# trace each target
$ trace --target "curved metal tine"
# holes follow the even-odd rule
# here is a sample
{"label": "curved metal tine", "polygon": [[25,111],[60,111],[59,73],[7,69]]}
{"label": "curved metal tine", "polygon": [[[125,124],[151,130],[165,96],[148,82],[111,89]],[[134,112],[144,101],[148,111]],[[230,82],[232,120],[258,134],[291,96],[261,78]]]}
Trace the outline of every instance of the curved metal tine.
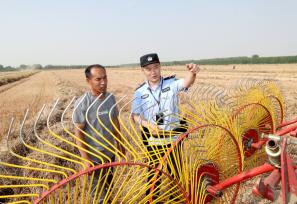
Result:
{"label": "curved metal tine", "polygon": [[[108,146],[99,141],[96,137],[92,136],[91,137],[95,142],[107,150],[111,152],[118,157],[120,156],[112,149],[109,147],[113,147],[116,149],[114,145],[109,141],[104,137],[106,136],[103,135],[90,123],[88,115],[89,115],[89,112],[92,107],[98,100],[103,94],[101,93],[91,104],[88,108],[85,114],[86,121],[90,128],[101,138],[110,146]],[[101,155],[104,155],[105,161],[104,159],[100,160],[103,162],[101,163],[106,163],[106,161],[111,162],[111,158],[104,154]],[[110,93],[100,104],[98,108],[102,106],[102,104],[104,104],[111,95]],[[98,115],[99,114],[98,109],[97,110],[96,114]],[[98,123],[99,122],[100,124],[100,119],[99,121],[97,116]],[[102,123],[101,124],[102,126]]]}
{"label": "curved metal tine", "polygon": [[198,89],[199,91],[199,86],[197,85],[195,85],[195,88],[194,86],[191,90],[190,88],[191,92],[191,95],[188,97],[192,98],[197,91]]}
{"label": "curved metal tine", "polygon": [[[127,118],[129,121],[130,129],[127,125],[129,124],[126,124],[122,121],[121,116],[122,110],[127,106],[132,103],[133,100],[136,100],[134,99],[130,99],[132,100],[128,100],[128,102],[123,104],[123,105],[119,110],[119,122],[121,126],[121,130],[124,130],[134,142],[138,147],[140,149],[142,149],[138,142],[135,141],[135,136],[136,134],[138,138],[139,137],[140,137],[137,133],[137,131],[136,130],[131,127],[132,121],[132,115]],[[136,152],[136,150],[128,140],[127,142],[127,143],[131,148],[129,152],[131,153],[133,158],[134,158],[133,161],[137,161],[138,156],[139,158],[139,153]],[[135,135],[134,136],[133,133],[130,128],[131,128],[133,129]],[[124,137],[125,140],[127,140],[127,139],[128,138]],[[133,111],[129,112],[132,113],[132,112]]]}
{"label": "curved metal tine", "polygon": [[[93,127],[91,123],[89,122],[88,113],[91,108],[98,100],[102,95],[101,93],[91,104],[87,109],[85,114],[85,118],[87,123],[94,132],[98,135],[104,138],[96,129],[97,128]],[[99,141],[96,137],[92,136],[80,128],[76,125],[76,126],[80,131],[84,133],[84,135],[88,137],[98,144],[102,146],[111,152],[113,152],[112,150],[105,145],[99,142]],[[100,158],[102,164],[106,162],[104,161],[108,161],[111,162],[111,159],[107,156],[101,152],[99,151],[100,156],[104,157],[102,158]],[[82,99],[80,103],[83,101]]]}
{"label": "curved metal tine", "polygon": [[[112,135],[113,138],[122,145],[123,145],[122,141],[117,138],[115,134],[108,128],[106,126],[99,116],[99,114],[104,113],[99,111],[104,105],[104,104],[108,102],[108,99],[114,94],[110,93],[105,99],[98,107],[96,111],[97,114],[96,115],[98,121],[105,130],[111,135]],[[109,119],[111,123],[114,127],[115,129],[121,136],[122,138],[122,134],[117,130],[117,128],[113,122],[112,118],[111,117],[111,112],[115,107],[117,104],[116,102],[111,108],[108,113]],[[120,151],[116,151],[117,155],[118,153],[118,157],[119,159],[121,155],[126,160],[128,160],[128,158]],[[110,143],[114,149],[118,149],[117,148],[115,145],[115,144]]]}
{"label": "curved metal tine", "polygon": [[[9,144],[10,144],[9,141],[10,131],[9,134],[7,136],[6,147],[7,145],[8,150],[10,153],[18,158],[29,161],[33,161],[33,162],[41,164],[46,164],[50,166],[51,164],[44,162],[34,159],[28,158],[30,157],[25,157],[18,154],[13,151]],[[23,138],[20,138],[21,142],[28,148],[33,149],[33,148],[25,143],[24,142]],[[65,172],[50,170],[49,171],[64,175],[65,176],[63,173]],[[53,167],[57,167],[56,165],[52,165]],[[24,118],[24,122],[25,120],[27,118]],[[12,126],[12,123],[11,124]]]}
{"label": "curved metal tine", "polygon": [[[113,126],[117,132],[121,137],[121,141],[122,139],[123,141],[120,142],[124,144],[121,144],[131,155],[132,155],[134,159],[133,160],[135,161],[137,157],[137,153],[130,143],[127,139],[115,125],[113,121],[112,119],[111,121],[111,114],[114,108],[115,109],[120,103],[120,102],[124,100],[127,96],[128,95],[126,95],[121,98],[112,106],[110,111],[109,112],[109,117]],[[130,104],[128,103],[124,105]],[[123,128],[122,126],[121,129]],[[120,115],[120,112],[119,113]],[[119,119],[119,116],[118,117]],[[123,142],[124,140],[124,143]],[[127,145],[124,145],[125,144]]]}
{"label": "curved metal tine", "polygon": [[61,124],[63,128],[63,129],[68,130],[64,124],[64,116],[71,105],[76,97],[74,96],[68,104],[64,110],[61,117]]}
{"label": "curved metal tine", "polygon": [[[141,114],[142,116],[145,111],[149,111],[149,110],[151,111],[149,115],[151,116],[152,115],[153,107],[154,107],[158,104],[157,103],[153,103],[153,104],[145,109],[144,109],[140,112],[140,116]],[[145,155],[149,160],[153,160],[151,153],[150,155],[146,150],[146,155]],[[157,147],[151,146],[153,150],[153,151],[157,152],[159,151],[155,148]],[[146,140],[149,141],[149,139],[145,133],[144,135]],[[149,128],[147,128],[149,131],[150,136],[152,136],[152,130],[151,132]],[[140,123],[141,124],[142,120],[141,116],[140,118],[139,116]],[[157,131],[157,136],[160,137],[159,133]],[[144,138],[140,138],[142,142],[143,139]],[[151,121],[149,117],[148,121]],[[141,129],[143,127],[140,125]]]}
{"label": "curved metal tine", "polygon": [[[72,159],[64,157],[63,158],[68,161],[81,165],[83,167],[85,167],[85,164],[80,160],[87,161],[80,157],[75,154],[72,153],[59,147],[52,144],[51,143],[44,140],[39,137],[42,142],[51,147],[64,153],[77,159],[77,160]],[[48,129],[50,134],[56,138],[62,141],[63,141],[62,137],[59,136],[52,131],[49,124],[50,119],[51,115],[55,109],[59,101],[59,98],[58,98],[55,103],[50,112],[47,118],[47,127]]]}
{"label": "curved metal tine", "polygon": [[[61,123],[64,130],[65,131],[76,140],[79,139],[77,136],[69,131],[64,124],[64,116],[76,97],[73,97],[72,99],[66,107],[62,114],[61,119]],[[81,149],[85,151],[90,154],[91,154],[99,159],[100,159],[100,157],[92,152],[91,153],[88,149],[80,147],[78,145],[71,142],[71,145],[73,145],[77,147],[79,149]],[[88,147],[93,150],[97,152],[98,154],[100,151],[83,141],[81,139],[80,142],[81,142]],[[73,116],[74,112],[73,111],[72,118],[72,122],[75,126],[76,125],[73,120]],[[75,108],[77,108],[76,106]]]}
{"label": "curved metal tine", "polygon": [[212,85],[208,84],[210,85],[205,86],[204,93],[203,91],[202,99],[206,101],[210,99],[212,97],[211,93],[212,94],[213,89],[214,89]]}
{"label": "curved metal tine", "polygon": [[[75,138],[73,139],[77,139],[77,137],[73,134],[66,128],[64,124],[64,119],[63,121],[65,114],[73,102],[75,98],[74,96],[71,101],[68,104],[64,110],[61,116],[61,124],[63,128],[63,130],[69,134],[71,136]],[[64,137],[61,137],[55,134],[55,137],[62,141],[79,149],[81,149],[81,147],[80,147],[75,143],[63,138]],[[88,152],[88,153],[92,154],[93,153],[87,150],[88,149],[83,149],[83,150]],[[49,129],[50,131],[50,128]]]}
{"label": "curved metal tine", "polygon": [[225,102],[224,98],[226,95],[226,91],[224,90],[219,90],[218,94],[217,95],[216,102],[217,100],[220,104],[220,106],[225,106],[226,102]]}
{"label": "curved metal tine", "polygon": [[[51,173],[55,173],[63,175],[63,172],[58,171],[49,169],[40,168],[28,166],[13,164],[6,163],[5,165],[16,168],[32,170],[38,171],[42,171]],[[6,146],[7,146],[9,152],[13,155],[24,160],[37,162],[41,163],[40,161],[31,159],[26,157],[21,156],[14,152],[12,150],[9,144],[9,138],[11,131],[12,126],[14,121],[14,118],[12,118],[7,136]],[[42,184],[32,184],[33,186],[38,187],[38,186],[48,190],[50,188],[46,185]],[[24,119],[21,125],[20,131],[22,131],[29,109],[27,109]],[[27,144],[25,142],[22,136],[21,137],[21,142],[28,148]],[[45,181],[48,179],[42,179],[39,181]],[[25,188],[26,184],[24,184],[24,186]],[[22,132],[19,133],[22,134]],[[28,185],[27,187],[29,187]],[[34,177],[33,178],[34,180]]]}
{"label": "curved metal tine", "polygon": [[[136,124],[137,124],[142,121],[141,117],[139,117],[139,121],[134,121],[134,118],[132,119],[133,116],[131,115],[133,114],[132,109],[129,114],[129,122],[130,128],[134,131],[131,134],[131,138],[140,150],[145,156],[146,154],[145,158],[147,158],[147,152],[144,147],[144,145],[142,141],[143,139],[140,133],[139,135],[137,131]],[[136,110],[139,109],[147,103],[149,102],[147,101],[143,103],[136,107]],[[135,135],[139,139],[138,142],[135,138]],[[130,102],[132,103],[136,98],[132,98],[134,99]],[[139,157],[139,154],[138,157],[141,160],[142,157]],[[141,114],[143,112],[142,110]],[[133,134],[134,132],[134,136]]]}
{"label": "curved metal tine", "polygon": [[[12,127],[14,123],[15,118],[14,120],[14,118],[15,117],[11,118],[11,120],[7,134],[6,139],[6,146],[8,151],[10,151],[9,141],[9,137],[11,133]],[[7,173],[8,173],[6,169],[4,167],[3,170]],[[1,159],[0,157],[0,161],[1,163]]]}
{"label": "curved metal tine", "polygon": [[[63,156],[59,156],[59,158],[61,158],[67,161],[75,163],[83,167],[84,168],[86,167],[84,163],[82,161],[86,162],[88,160],[86,160],[79,156],[64,149],[54,145],[44,140],[42,140],[45,144],[61,152],[65,153],[65,154],[74,158],[76,159],[71,159]],[[73,145],[74,144],[66,140],[52,131],[50,127],[50,121],[49,123],[52,114],[54,111],[59,101],[59,98],[58,98],[55,103],[50,112],[47,118],[47,127],[49,131],[50,135],[59,140],[67,143],[68,145],[69,143]],[[86,178],[85,176],[83,180],[82,195],[82,200],[84,200],[85,191],[86,185]],[[70,203],[70,186],[71,185],[67,184],[68,199],[68,203]],[[76,180],[75,191],[75,197],[77,194],[78,184],[78,180]],[[75,203],[77,202],[75,199]]]}
{"label": "curved metal tine", "polygon": [[[88,124],[96,134],[102,138],[110,147],[109,147],[102,143],[100,145],[104,147],[106,149],[111,152],[119,158],[120,157],[118,153],[122,154],[122,156],[127,157],[121,153],[123,152],[121,152],[113,151],[117,149],[114,144],[113,144],[104,137],[106,136],[103,135],[89,122],[88,115],[91,108],[98,100],[103,94],[100,94],[88,108],[86,112],[86,121]],[[99,117],[99,110],[108,100],[111,96],[113,96],[110,92],[109,95],[105,97],[105,99],[101,102],[97,108],[96,113],[96,117],[101,126],[107,131],[116,139],[116,136],[105,126],[103,122]],[[99,193],[98,198],[101,197],[103,185],[102,186],[100,192],[95,192],[95,198],[97,195],[97,193]],[[112,163],[111,158],[110,158],[106,155],[107,161]],[[97,184],[97,191],[99,186],[99,181]],[[101,171],[99,177],[100,179],[102,176]],[[111,189],[112,188],[108,188],[109,193]],[[104,183],[107,181],[105,178]],[[110,169],[107,171],[110,172]],[[112,147],[113,149],[109,148]],[[126,158],[125,158],[126,160],[128,159]],[[105,161],[102,162],[105,163]]]}
{"label": "curved metal tine", "polygon": [[[72,169],[65,167],[53,164],[47,162],[43,162],[38,160],[32,159],[29,160],[40,164],[45,164],[49,166],[61,169],[75,173],[77,172]],[[40,118],[46,106],[45,104],[44,104],[41,109],[35,121],[34,126],[34,132],[35,136],[39,141],[43,142],[43,141],[39,136],[37,132],[37,125]],[[38,148],[28,147],[32,149],[51,156],[55,155],[55,154],[48,152],[44,150],[42,150]],[[65,173],[66,177],[68,176]]]}
{"label": "curved metal tine", "polygon": [[[125,182],[122,181],[124,175],[132,175],[133,171],[133,168],[129,168],[128,172],[126,172],[127,166],[122,167],[124,168],[116,168],[115,172],[113,173],[117,175],[117,178],[114,178],[112,182],[113,182],[113,186],[119,186],[119,188],[117,189],[111,189],[111,191],[114,191],[115,197],[119,196],[119,195],[124,187],[125,189]],[[111,114],[113,110],[120,102],[124,100],[127,96],[125,95],[114,104],[111,108],[109,112],[109,118],[113,126],[118,133],[121,137],[122,140],[124,140],[124,144],[128,144],[126,145],[130,147],[128,149],[125,145],[121,144],[125,149],[131,153],[134,158],[134,161],[136,161],[137,155],[137,153],[130,143],[124,136],[116,126],[113,121],[111,115]],[[125,157],[126,161],[129,159]],[[126,105],[130,103],[125,104]],[[120,171],[119,173],[117,172]],[[121,128],[123,128],[122,126]],[[126,157],[126,155],[124,156]],[[125,181],[127,181],[126,179]],[[135,151],[132,151],[133,150]]]}
{"label": "curved metal tine", "polygon": [[[22,131],[29,111],[29,109],[27,109],[23,120],[20,127],[20,132],[19,137],[21,141],[24,145],[26,147],[32,150],[35,150],[43,153],[46,152],[37,148],[32,147],[32,146],[27,144],[24,139]],[[68,175],[63,172],[49,169],[45,169],[37,168],[38,170],[43,171],[54,173],[60,174],[66,178],[67,176]],[[12,153],[19,158],[23,158],[22,159],[44,164],[46,162],[42,162],[38,160],[36,160],[21,156],[15,153],[11,150],[11,154]],[[42,110],[40,112],[38,116],[38,118],[35,122],[38,120],[43,110],[45,105],[44,105]],[[34,130],[36,126],[34,123]],[[42,179],[45,180],[47,179]]]}
{"label": "curved metal tine", "polygon": [[[78,130],[86,136],[91,139],[98,144],[100,144],[98,140],[86,132],[77,125],[78,124],[74,122],[74,114],[79,106],[80,106],[82,102],[83,102],[87,95],[87,94],[88,93],[84,94],[74,107],[74,109],[72,113],[72,123],[75,127]],[[99,154],[94,156],[101,160],[101,163],[105,162],[104,161],[103,157],[104,158],[108,159],[104,153],[103,155],[103,153],[92,146],[81,140],[79,140],[89,148],[96,152],[97,154]],[[92,161],[91,166],[94,166],[93,162]],[[99,155],[101,156],[98,156]]]}
{"label": "curved metal tine", "polygon": [[26,109],[25,115],[22,122],[20,126],[20,134],[19,134],[21,142],[26,146],[26,143],[23,137],[23,132],[22,134],[23,130],[23,129],[25,122],[26,121],[29,110],[30,109]]}
{"label": "curved metal tine", "polygon": [[[149,108],[152,112],[153,109],[152,108],[158,104],[156,103],[152,104],[152,105],[147,107],[147,108],[142,110],[140,113],[140,115],[143,115],[144,112],[149,110]],[[144,150],[146,158],[153,160],[152,159],[152,157],[150,153],[149,155],[147,151],[145,148]],[[140,125],[142,121],[142,119],[143,118],[139,117],[139,122],[135,122],[138,123],[139,123],[139,126],[142,130],[142,126]],[[142,104],[135,108],[137,109],[142,108],[140,107],[147,103],[148,102],[146,102]],[[143,145],[143,139],[140,135],[140,138],[139,138],[142,145]],[[146,134],[145,135],[145,139],[148,141],[149,138],[148,138]],[[131,110],[130,114],[130,118],[131,118],[133,113],[132,112]],[[152,135],[151,131],[149,131],[150,135]],[[151,115],[153,114],[148,114]],[[153,145],[152,147],[154,148]],[[142,147],[141,149],[143,149]],[[135,129],[135,126],[134,127]],[[137,135],[138,137],[138,134]]]}
{"label": "curved metal tine", "polygon": [[[76,97],[74,96],[68,104],[63,112],[61,116],[61,124],[63,128],[63,130],[71,136],[75,138],[73,139],[76,139],[76,136],[71,133],[66,127],[64,124],[64,116],[67,111],[73,102]],[[78,195],[79,181],[78,179],[75,180],[74,195],[73,200],[77,200]],[[90,194],[91,186],[92,186],[91,183],[87,193],[87,198],[86,202],[88,203],[88,199]],[[69,204],[71,200],[70,193],[70,187],[68,187],[68,200]],[[92,174],[92,178],[91,178],[93,182],[93,178],[94,174]],[[77,146],[76,144],[72,143],[71,143],[72,145]],[[84,150],[86,150],[85,148]]]}
{"label": "curved metal tine", "polygon": [[14,116],[11,120],[8,131],[6,138],[6,145],[8,150],[10,150],[9,142],[9,138],[11,133],[13,124],[14,124],[14,119],[15,121]]}

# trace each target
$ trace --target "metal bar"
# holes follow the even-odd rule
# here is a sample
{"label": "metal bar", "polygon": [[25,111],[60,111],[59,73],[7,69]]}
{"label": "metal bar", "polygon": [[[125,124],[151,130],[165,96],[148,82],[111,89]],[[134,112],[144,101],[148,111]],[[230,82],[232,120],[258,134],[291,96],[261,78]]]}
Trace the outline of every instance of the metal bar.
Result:
{"label": "metal bar", "polygon": [[281,179],[282,190],[281,188],[282,198],[283,204],[287,204],[288,184],[288,176],[287,167],[286,152],[286,147],[287,139],[285,136],[282,142],[281,159],[281,175],[282,181]]}
{"label": "metal bar", "polygon": [[280,136],[287,134],[297,129],[297,124],[295,124],[287,128],[277,131],[276,134]]}
{"label": "metal bar", "polygon": [[218,192],[223,190],[229,187],[234,184],[242,182],[258,175],[269,172],[273,171],[275,168],[275,167],[269,164],[264,164],[264,165],[254,168],[245,172],[243,172],[224,181],[220,183],[213,186],[209,186],[207,189],[208,192],[214,196],[215,196],[219,193]]}
{"label": "metal bar", "polygon": [[277,127],[278,129],[292,124],[295,123],[297,123],[297,118],[289,121],[286,121],[282,123]]}

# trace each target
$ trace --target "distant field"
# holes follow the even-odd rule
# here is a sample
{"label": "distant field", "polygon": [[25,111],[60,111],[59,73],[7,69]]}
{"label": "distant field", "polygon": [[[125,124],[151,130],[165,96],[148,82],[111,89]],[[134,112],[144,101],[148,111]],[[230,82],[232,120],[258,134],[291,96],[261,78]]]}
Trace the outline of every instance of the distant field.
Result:
{"label": "distant field", "polygon": [[34,70],[28,70],[26,71],[22,71],[16,72],[18,71],[10,72],[0,72],[0,86],[8,84],[22,79],[25,78],[32,76],[34,74],[38,72]]}
{"label": "distant field", "polygon": [[[18,122],[23,116],[26,108],[30,107],[30,117],[34,116],[44,103],[52,103],[56,98],[61,97],[69,98],[73,96],[81,94],[87,87],[85,80],[83,68],[74,70],[54,70],[42,71],[31,76],[26,80],[4,91],[0,92],[0,140],[6,134],[9,122],[11,117],[16,117]],[[279,81],[280,88],[283,92],[286,101],[287,119],[292,118],[297,116],[297,64],[291,64],[289,65],[208,65],[201,66],[201,71],[197,77],[196,84],[210,84],[226,88],[233,82],[239,79],[251,78],[258,79],[273,79]],[[144,77],[139,68],[114,68],[107,70],[108,78],[108,90],[114,93],[118,99],[125,95],[132,98],[134,89],[143,82]],[[163,67],[163,75],[167,76],[174,74],[179,78],[185,76],[185,66],[172,66],[170,67]],[[0,73],[1,78],[14,75],[14,73]]]}

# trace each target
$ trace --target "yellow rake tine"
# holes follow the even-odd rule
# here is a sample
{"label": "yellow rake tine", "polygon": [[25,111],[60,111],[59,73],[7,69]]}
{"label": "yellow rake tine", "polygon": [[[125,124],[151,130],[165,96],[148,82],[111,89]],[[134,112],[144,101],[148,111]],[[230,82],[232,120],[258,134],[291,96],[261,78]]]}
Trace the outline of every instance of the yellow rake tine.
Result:
{"label": "yellow rake tine", "polygon": [[[122,167],[124,168],[119,170],[119,167],[115,169],[115,171],[113,173],[113,177],[111,183],[109,184],[108,193],[109,191],[113,192],[114,190],[115,189],[111,189],[111,185],[115,186],[119,186],[117,184],[119,183],[123,175],[126,168],[126,166],[124,166]],[[123,181],[120,186],[117,190],[117,192],[115,192],[114,199],[115,200],[117,200],[118,194],[124,183]],[[115,176],[116,174],[118,179],[115,179],[114,175]],[[118,171],[120,171],[120,173],[118,176]],[[125,181],[127,181],[126,179]],[[117,181],[114,181],[115,180]]]}
{"label": "yellow rake tine", "polygon": [[6,204],[18,204],[25,203],[30,204],[32,203],[26,200],[19,200],[21,201],[10,202]]}
{"label": "yellow rake tine", "polygon": [[[105,135],[103,135],[94,128],[91,124],[89,120],[88,113],[90,109],[95,103],[99,98],[100,97],[103,95],[101,93],[88,108],[85,115],[86,121],[93,131],[99,136],[109,145],[112,147],[114,147],[114,145],[103,136]],[[109,147],[98,141],[98,144],[102,146],[109,151],[115,155],[119,156],[116,152]],[[109,96],[105,98],[99,106],[96,113],[96,118],[98,114],[98,110],[101,106],[110,96],[109,94]],[[107,157],[106,157],[109,162],[111,162],[111,159]],[[100,122],[100,121],[97,122],[101,123]],[[98,120],[98,118],[96,119]]]}
{"label": "yellow rake tine", "polygon": [[[136,151],[132,151],[129,149],[134,149],[130,144],[129,140],[128,142],[127,140],[121,132],[116,126],[113,121],[111,117],[111,113],[112,109],[113,109],[127,96],[125,96],[123,97],[119,100],[112,106],[110,111],[109,112],[109,118],[111,123],[113,127],[121,137],[124,141],[125,142],[123,142],[116,137],[114,138],[130,153],[131,153],[134,158],[135,161],[136,157],[135,155],[137,154]],[[125,156],[126,161],[129,159]],[[118,119],[119,121],[119,116],[117,117]],[[106,126],[105,128],[107,129]],[[119,113],[120,115],[120,112]],[[97,116],[98,118],[98,115]]]}
{"label": "yellow rake tine", "polygon": [[[132,118],[132,112],[130,112],[129,117],[129,124],[134,134],[134,136],[132,134],[131,137],[131,138],[133,141],[142,152],[143,153],[144,153],[145,158],[147,158],[151,157],[148,153],[148,152],[143,149],[145,148],[144,145],[142,143],[142,139],[141,135],[138,134],[134,124],[131,118]],[[138,141],[136,141],[135,136],[140,140]],[[123,125],[125,128],[124,124]],[[133,100],[135,100],[134,98]],[[143,105],[142,103],[141,105]]]}
{"label": "yellow rake tine", "polygon": [[[63,122],[64,115],[66,112],[68,108],[69,108],[75,97],[73,97],[73,99],[71,101],[65,109],[61,117],[61,125],[62,123],[63,130],[75,139],[80,141],[81,142],[89,148],[96,152],[96,153],[100,154],[100,153],[102,154],[99,150],[95,148],[91,145],[87,144],[84,140],[82,140],[69,131],[64,125]],[[102,157],[101,157],[96,154],[92,152],[87,149],[81,147],[75,144],[75,146],[79,149],[86,151],[87,153],[92,155],[99,159],[102,159]],[[94,166],[94,164],[90,164],[93,166]]]}
{"label": "yellow rake tine", "polygon": [[52,179],[46,179],[36,178],[24,177],[20,176],[6,175],[0,175],[0,178],[16,179],[25,180],[38,181],[49,182],[53,183],[57,183],[59,181]]}
{"label": "yellow rake tine", "polygon": [[46,185],[42,184],[20,184],[18,185],[0,185],[0,188],[15,188],[30,187],[42,187],[47,190],[50,188]]}
{"label": "yellow rake tine", "polygon": [[[94,197],[93,199],[93,203],[96,203],[97,200],[97,203],[100,198],[104,188],[105,182],[101,182],[102,178],[101,180],[103,172],[104,169],[100,169],[100,173],[98,177],[96,186],[95,191]],[[99,184],[102,184],[101,189],[100,187],[100,191],[99,188]],[[98,195],[98,190],[99,192],[99,193]],[[98,197],[97,199],[95,198]]]}
{"label": "yellow rake tine", "polygon": [[12,195],[0,195],[0,198],[13,198],[28,197],[37,197],[40,195],[38,194],[16,194]]}
{"label": "yellow rake tine", "polygon": [[[16,152],[13,152],[10,146],[8,140],[9,142],[9,136],[11,131],[11,127],[13,123],[14,119],[15,118],[12,118],[9,129],[7,136],[6,145],[10,153],[15,156],[21,159],[31,161],[39,164],[43,164],[44,165],[53,167],[62,169],[70,171],[74,173],[77,173],[74,170],[66,167],[60,166],[53,164],[37,160],[29,158],[30,157],[24,157],[15,153]],[[60,171],[58,171],[61,173],[64,173]],[[66,176],[67,178],[67,175]]]}
{"label": "yellow rake tine", "polygon": [[[91,162],[85,159],[70,152],[63,149],[43,140],[44,143],[51,147],[56,149],[60,151],[77,159],[79,160],[72,160],[76,162],[75,163],[79,164],[84,168],[86,168],[86,165],[84,163],[79,161],[80,160],[87,162],[91,164]],[[70,142],[64,139],[58,135],[54,133],[51,129],[49,125],[49,120],[51,115],[57,104],[59,100],[58,98],[57,100],[50,112],[47,119],[47,127],[49,131],[50,134],[56,138],[61,140],[62,141],[66,142],[68,144],[73,145],[77,145],[75,144]]]}
{"label": "yellow rake tine", "polygon": [[[118,119],[120,124],[121,129],[125,131],[130,137],[140,150],[144,153],[143,148],[139,143],[139,141],[137,142],[134,137],[136,136],[140,138],[137,132],[134,128],[134,126],[132,127],[132,112],[130,112],[130,116],[128,118],[130,126],[133,130],[132,131],[132,132],[128,130],[128,128],[124,122],[122,121],[121,117],[120,117],[123,110],[127,105],[131,104],[132,101],[136,99],[132,99],[122,106],[119,110],[119,115]],[[137,152],[135,148],[133,148],[129,141],[128,142],[125,136],[124,138],[125,142],[131,147],[129,152],[131,153],[134,159],[132,160],[135,161],[139,158],[139,153]],[[134,132],[134,136],[133,134]]]}
{"label": "yellow rake tine", "polygon": [[[76,161],[59,155],[49,152],[46,151],[38,148],[36,148],[30,145],[26,144],[23,138],[22,133],[22,128],[24,125],[24,123],[26,119],[28,113],[28,109],[27,109],[23,122],[20,129],[20,137],[23,144],[28,148],[32,150],[37,151],[41,153],[42,153],[55,157],[59,158],[72,162],[76,163],[81,164],[81,161],[80,163]],[[48,146],[52,146],[56,147],[55,146],[49,143],[44,141],[39,137],[35,131],[36,134],[35,134],[38,139],[44,143],[50,145]]]}
{"label": "yellow rake tine", "polygon": [[[99,117],[99,110],[102,106],[112,95],[113,94],[108,94],[110,95],[106,97],[98,107],[96,113],[96,117],[101,126],[110,134],[112,135],[114,139],[117,139],[113,133],[107,128]],[[93,127],[92,128],[94,132],[96,132],[97,135],[101,136],[104,141],[112,147],[114,147],[114,149],[118,149],[109,141],[99,132]],[[123,153],[119,151],[119,152],[112,150],[108,147],[108,151],[110,151],[115,155],[118,157],[120,157],[120,155],[126,159],[127,161],[127,158]],[[97,100],[99,98],[98,96]],[[110,120],[112,119],[110,118],[109,118]],[[87,120],[88,122],[90,121],[88,120]],[[90,106],[91,107],[93,104]],[[87,111],[88,112],[89,108]],[[86,116],[87,118],[87,115]]]}
{"label": "yellow rake tine", "polygon": [[[129,201],[132,203],[134,203],[137,198],[141,195],[138,195],[143,193],[139,191],[134,198],[134,201],[133,199],[133,195],[135,195],[135,191],[132,190],[136,189],[134,190],[139,190],[139,186],[141,185],[138,185],[143,183],[143,181],[147,180],[149,174],[150,173],[146,172],[146,168],[143,168],[139,166],[136,166],[137,169],[135,173],[134,174],[138,175],[137,173],[138,171],[142,171],[143,173],[139,174],[142,175],[137,178],[141,177],[141,179],[137,179],[137,182],[134,182],[132,186],[131,185],[131,190],[125,195],[123,199],[125,201],[127,198],[131,197]],[[129,180],[129,181],[133,179],[136,179],[131,177]]]}
{"label": "yellow rake tine", "polygon": [[[65,157],[67,161],[70,161],[80,165],[81,165],[85,170],[86,166],[83,162],[78,161],[81,160],[85,162],[87,162],[91,164],[93,163],[89,161],[68,151],[67,151],[48,142],[43,140],[40,138],[42,142],[49,146],[62,152],[79,160],[75,160],[71,159]],[[59,99],[57,99],[47,118],[47,127],[49,131],[50,134],[56,138],[66,142],[68,144],[69,144],[73,145],[74,143],[69,142],[65,140],[58,135],[54,133],[51,129],[49,125],[49,120],[51,115],[59,101]],[[82,192],[82,200],[84,200],[84,196],[86,185],[86,177],[84,177],[83,187]],[[62,200],[61,197],[60,195],[60,200]],[[70,190],[68,187],[68,191]],[[70,184],[66,185],[69,186],[69,185]],[[76,187],[75,189],[77,189]]]}
{"label": "yellow rake tine", "polygon": [[[24,160],[32,161],[36,163],[42,164],[55,167],[57,168],[61,168],[61,166],[56,165],[45,162],[44,162],[37,160],[32,159],[27,157],[22,157],[24,156],[19,155],[12,151],[8,141],[9,141],[9,137],[11,132],[11,128],[13,124],[14,120],[14,118],[12,118],[9,128],[9,130],[7,136],[6,144],[7,148],[11,154],[15,156]],[[69,170],[69,171],[73,171],[74,174],[76,172],[69,168],[62,167],[62,169]],[[56,171],[59,172],[61,174],[62,174],[64,173],[60,171]],[[68,175],[64,176],[67,177],[67,176]]]}
{"label": "yellow rake tine", "polygon": [[3,164],[1,165],[17,168],[26,169],[38,171],[45,172],[47,172],[61,174],[65,176],[67,179],[67,175],[63,172],[62,173],[58,171],[54,170],[46,169],[38,168],[26,166],[22,166],[8,163],[4,162],[1,162],[0,160],[0,164]]}
{"label": "yellow rake tine", "polygon": [[[101,145],[101,144],[97,139],[86,132],[77,126],[75,122],[74,124],[74,114],[79,105],[80,105],[86,96],[86,93],[81,100],[79,102],[74,108],[72,116],[72,122],[78,130],[79,130],[86,136],[92,140],[99,145]],[[99,151],[95,151],[103,157],[110,162],[111,162],[110,158],[106,156],[106,155]],[[100,157],[101,163],[104,163],[104,159]],[[93,163],[92,166],[94,166]],[[87,116],[86,118],[87,121]],[[88,115],[84,115],[86,116]]]}

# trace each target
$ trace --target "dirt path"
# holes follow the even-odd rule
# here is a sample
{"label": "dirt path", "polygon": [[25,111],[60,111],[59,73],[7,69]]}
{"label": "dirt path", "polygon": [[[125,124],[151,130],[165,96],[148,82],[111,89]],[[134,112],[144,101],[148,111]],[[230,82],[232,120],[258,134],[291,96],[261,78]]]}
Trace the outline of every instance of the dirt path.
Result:
{"label": "dirt path", "polygon": [[30,77],[26,78],[24,78],[20,80],[4,85],[0,86],[0,93],[4,92],[20,84],[26,82],[24,81],[30,80]]}

